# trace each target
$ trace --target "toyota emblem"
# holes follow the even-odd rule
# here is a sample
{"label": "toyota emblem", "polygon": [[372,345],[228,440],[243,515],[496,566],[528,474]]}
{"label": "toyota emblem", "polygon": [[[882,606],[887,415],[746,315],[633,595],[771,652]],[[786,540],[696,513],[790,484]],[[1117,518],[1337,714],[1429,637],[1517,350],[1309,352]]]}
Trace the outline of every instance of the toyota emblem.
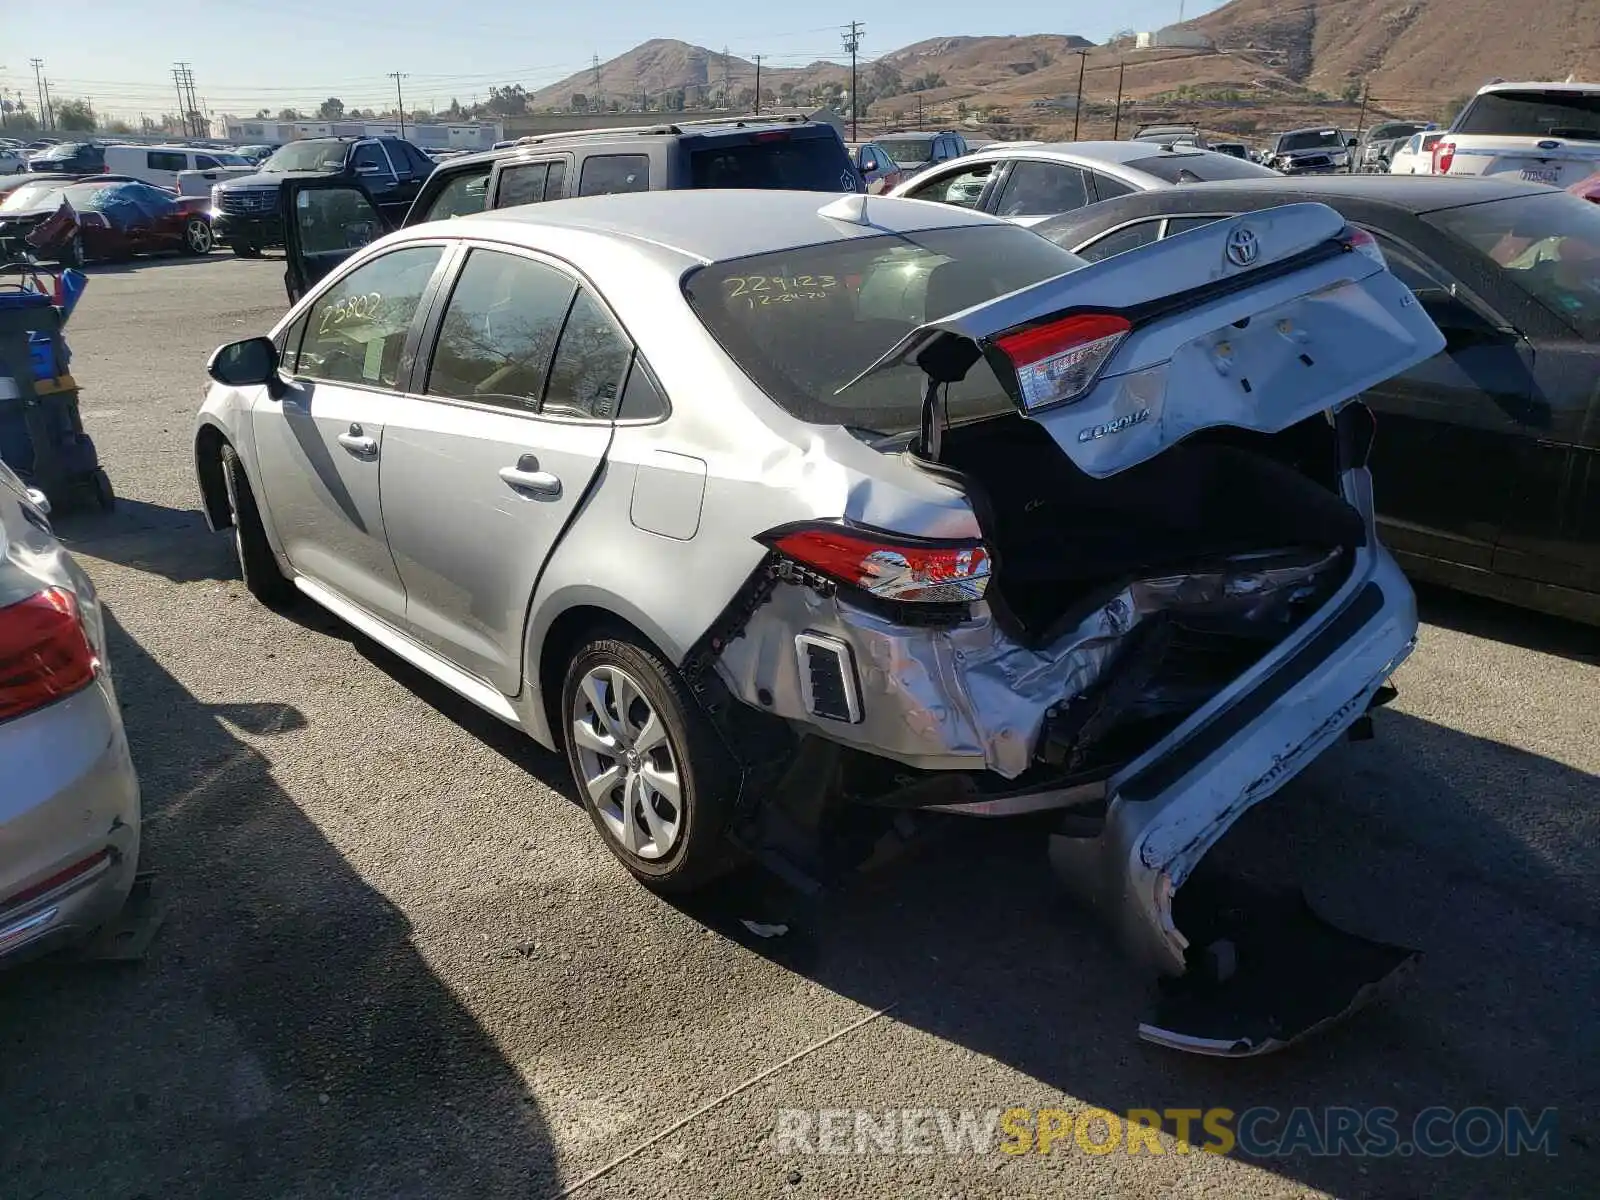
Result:
{"label": "toyota emblem", "polygon": [[1259,240],[1254,231],[1244,225],[1236,228],[1229,234],[1226,245],[1226,254],[1229,261],[1240,267],[1250,267],[1259,256]]}

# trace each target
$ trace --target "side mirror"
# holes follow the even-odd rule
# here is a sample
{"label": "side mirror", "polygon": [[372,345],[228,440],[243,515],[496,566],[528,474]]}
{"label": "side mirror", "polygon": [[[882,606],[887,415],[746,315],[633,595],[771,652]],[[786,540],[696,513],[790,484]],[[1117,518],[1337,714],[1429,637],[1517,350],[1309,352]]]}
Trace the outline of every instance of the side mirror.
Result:
{"label": "side mirror", "polygon": [[1346,144],[1348,148],[1355,148],[1359,146],[1359,138],[1348,138]]}
{"label": "side mirror", "polygon": [[207,364],[207,371],[211,378],[228,386],[241,387],[266,385],[275,394],[281,387],[278,375],[279,362],[276,347],[268,337],[260,336],[221,346],[214,352]]}

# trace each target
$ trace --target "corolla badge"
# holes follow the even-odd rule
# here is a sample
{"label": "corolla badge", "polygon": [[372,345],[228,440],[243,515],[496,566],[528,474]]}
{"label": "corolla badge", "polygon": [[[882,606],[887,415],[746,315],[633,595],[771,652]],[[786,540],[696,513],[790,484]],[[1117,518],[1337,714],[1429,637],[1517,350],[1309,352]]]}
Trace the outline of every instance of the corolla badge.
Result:
{"label": "corolla badge", "polygon": [[1133,426],[1149,420],[1151,413],[1149,408],[1142,408],[1132,413],[1101,424],[1082,429],[1079,433],[1077,439],[1079,443],[1086,443],[1119,433]]}
{"label": "corolla badge", "polygon": [[1226,255],[1230,262],[1240,267],[1250,267],[1257,259],[1260,252],[1259,239],[1253,230],[1246,226],[1239,226],[1229,234],[1226,244]]}

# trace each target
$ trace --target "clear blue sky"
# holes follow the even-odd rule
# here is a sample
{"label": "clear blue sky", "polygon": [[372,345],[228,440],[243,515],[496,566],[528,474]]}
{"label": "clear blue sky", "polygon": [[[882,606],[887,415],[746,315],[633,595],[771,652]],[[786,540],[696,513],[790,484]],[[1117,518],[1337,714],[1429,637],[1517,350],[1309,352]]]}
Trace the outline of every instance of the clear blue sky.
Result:
{"label": "clear blue sky", "polygon": [[[1100,42],[1121,28],[1156,28],[1176,20],[1180,0],[1019,0],[992,10],[957,0],[919,0],[918,4],[836,0],[790,6],[707,0],[680,9],[647,0],[534,5],[522,0],[391,0],[334,5],[313,0],[211,0],[189,6],[143,0],[71,0],[72,19],[65,28],[25,0],[0,0],[0,83],[11,97],[19,87],[32,108],[36,94],[30,57],[43,58],[53,97],[89,97],[98,111],[128,116],[176,109],[172,64],[181,58],[192,65],[198,94],[214,112],[253,112],[258,106],[311,108],[330,95],[353,107],[375,107],[393,99],[392,71],[404,71],[407,107],[445,105],[453,95],[465,103],[494,85],[518,82],[532,90],[586,67],[595,53],[604,61],[651,37],[677,38],[748,58],[758,52],[772,66],[796,66],[839,54],[839,27],[854,19],[865,22],[862,55],[870,57],[934,35],[1075,33]],[[1187,0],[1187,17],[1219,7],[1223,0]]]}

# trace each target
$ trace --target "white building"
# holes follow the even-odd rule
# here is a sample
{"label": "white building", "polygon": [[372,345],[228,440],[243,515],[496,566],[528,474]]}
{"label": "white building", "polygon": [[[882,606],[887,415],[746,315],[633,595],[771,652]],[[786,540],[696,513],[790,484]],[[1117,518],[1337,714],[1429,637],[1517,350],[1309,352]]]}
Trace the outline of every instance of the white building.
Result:
{"label": "white building", "polygon": [[1135,49],[1174,48],[1209,50],[1215,48],[1212,40],[1198,31],[1180,26],[1169,26],[1159,30],[1136,33]]}
{"label": "white building", "polygon": [[[225,115],[212,119],[212,137],[242,144],[280,144],[300,139],[333,136],[356,136],[361,137],[400,136],[401,128],[398,122],[300,120],[292,122],[269,119],[243,119]],[[460,149],[467,150],[488,149],[503,138],[503,126],[500,122],[418,123],[407,121],[404,127],[404,136],[415,145],[425,150]]]}

